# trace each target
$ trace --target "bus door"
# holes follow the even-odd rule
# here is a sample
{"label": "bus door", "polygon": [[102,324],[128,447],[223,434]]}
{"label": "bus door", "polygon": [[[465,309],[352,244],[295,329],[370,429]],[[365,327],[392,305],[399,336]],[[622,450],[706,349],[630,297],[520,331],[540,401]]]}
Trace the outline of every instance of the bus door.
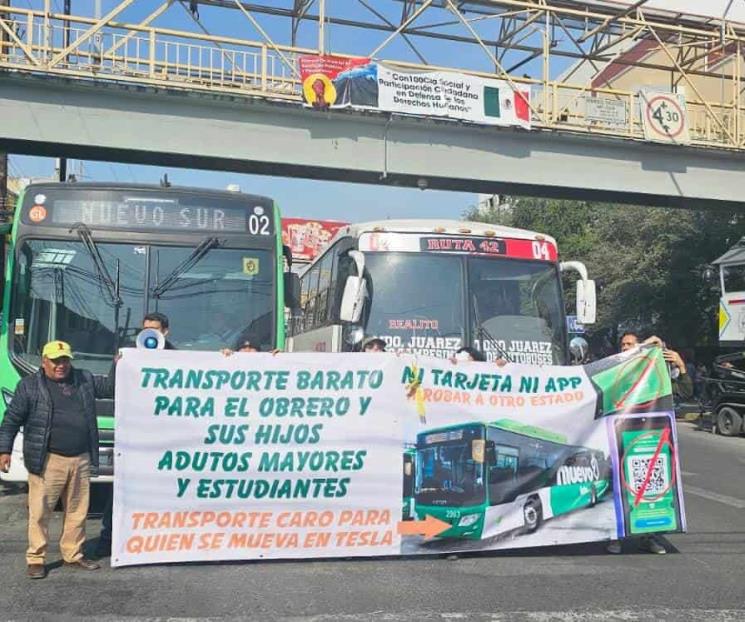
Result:
{"label": "bus door", "polygon": [[511,501],[515,498],[515,486],[519,463],[519,452],[518,448],[502,444],[496,444],[494,448],[494,461],[489,464],[488,475],[489,505],[496,505]]}

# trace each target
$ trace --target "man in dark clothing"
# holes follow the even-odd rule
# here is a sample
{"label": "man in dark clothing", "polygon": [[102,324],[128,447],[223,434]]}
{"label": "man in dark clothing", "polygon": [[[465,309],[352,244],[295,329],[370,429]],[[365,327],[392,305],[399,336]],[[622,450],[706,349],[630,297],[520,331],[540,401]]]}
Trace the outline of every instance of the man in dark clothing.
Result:
{"label": "man in dark clothing", "polygon": [[[693,393],[693,385],[685,364],[678,352],[667,348],[664,342],[659,337],[653,336],[646,339],[642,344],[647,345],[652,344],[662,348],[663,356],[668,365],[671,381],[671,385],[673,396],[678,399],[689,399]],[[641,549],[654,554],[667,554],[663,543],[653,534],[639,538],[639,545]],[[632,332],[627,332],[622,335],[620,343],[620,351],[625,352],[641,345],[638,336]],[[622,551],[621,540],[611,540],[606,548],[609,553],[619,555]]]}
{"label": "man in dark clothing", "polygon": [[[105,507],[103,512],[101,530],[95,552],[96,557],[100,558],[109,556],[111,552],[113,509],[113,491],[109,490]],[[142,330],[151,329],[159,331],[164,336],[164,349],[169,350],[174,350],[176,349],[167,338],[170,331],[168,318],[165,314],[157,312],[152,312],[145,315],[142,322]],[[115,378],[115,368],[117,357],[111,372],[111,377]]]}
{"label": "man in dark clothing", "polygon": [[86,570],[98,570],[99,564],[84,557],[85,523],[89,505],[89,488],[90,466],[98,467],[98,432],[95,405],[96,397],[111,397],[113,390],[113,378],[96,378],[90,372],[73,369],[71,364],[72,354],[69,344],[54,340],[45,345],[42,352],[42,368],[36,373],[25,377],[19,383],[0,427],[0,471],[9,471],[13,441],[22,426],[24,434],[23,453],[25,466],[28,471],[29,544],[26,554],[28,577],[34,579],[46,577],[45,559],[48,543],[48,522],[57,502],[62,499],[64,510],[64,520],[60,546],[65,566]]}
{"label": "man in dark clothing", "polygon": [[167,338],[170,331],[168,318],[165,314],[157,312],[147,313],[143,319],[142,329],[153,329],[159,331],[163,336],[165,340],[164,350],[173,350],[177,349],[173,345]]}
{"label": "man in dark clothing", "polygon": [[386,343],[383,339],[375,337],[376,338],[371,338],[366,341],[363,346],[363,352],[367,353],[386,352]]}

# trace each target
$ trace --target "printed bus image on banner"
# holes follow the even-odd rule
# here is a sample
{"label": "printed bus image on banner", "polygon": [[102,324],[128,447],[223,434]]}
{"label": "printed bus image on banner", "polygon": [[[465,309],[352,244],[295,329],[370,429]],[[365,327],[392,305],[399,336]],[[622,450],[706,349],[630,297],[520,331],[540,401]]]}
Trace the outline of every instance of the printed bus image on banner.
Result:
{"label": "printed bus image on banner", "polygon": [[659,380],[656,370],[666,370],[660,347],[643,347],[630,356],[617,355],[584,367],[451,361],[403,354],[252,354],[125,349],[117,367],[115,465],[112,566],[188,561],[369,556],[503,549],[610,540],[631,535],[685,531],[686,525],[669,380]]}

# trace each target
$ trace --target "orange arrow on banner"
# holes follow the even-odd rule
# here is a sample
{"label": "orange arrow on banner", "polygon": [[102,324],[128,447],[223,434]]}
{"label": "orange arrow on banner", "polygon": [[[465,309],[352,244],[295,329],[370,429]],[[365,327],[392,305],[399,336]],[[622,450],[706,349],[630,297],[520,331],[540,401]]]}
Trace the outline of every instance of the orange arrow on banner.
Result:
{"label": "orange arrow on banner", "polygon": [[451,528],[451,524],[438,519],[428,514],[424,521],[400,521],[398,524],[398,533],[402,535],[422,535],[426,538],[432,538]]}

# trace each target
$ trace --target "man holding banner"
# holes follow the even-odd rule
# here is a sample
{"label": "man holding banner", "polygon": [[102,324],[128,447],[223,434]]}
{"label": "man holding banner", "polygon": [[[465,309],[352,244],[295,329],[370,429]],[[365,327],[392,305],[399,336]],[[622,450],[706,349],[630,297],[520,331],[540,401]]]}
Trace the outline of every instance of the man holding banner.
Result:
{"label": "man holding banner", "polygon": [[[692,385],[689,377],[686,372],[685,364],[678,353],[667,348],[665,343],[658,337],[652,336],[645,340],[643,344],[649,344],[658,346],[662,349],[664,358],[668,365],[668,371],[671,377],[672,388],[674,395],[687,399],[692,395]],[[641,537],[639,544],[640,549],[655,554],[663,555],[667,552],[663,544],[653,535]],[[641,344],[636,333],[627,330],[622,336],[620,342],[620,352],[626,352],[638,348]],[[613,554],[618,554],[622,553],[621,541],[616,539],[610,541],[606,548],[607,552]]]}

